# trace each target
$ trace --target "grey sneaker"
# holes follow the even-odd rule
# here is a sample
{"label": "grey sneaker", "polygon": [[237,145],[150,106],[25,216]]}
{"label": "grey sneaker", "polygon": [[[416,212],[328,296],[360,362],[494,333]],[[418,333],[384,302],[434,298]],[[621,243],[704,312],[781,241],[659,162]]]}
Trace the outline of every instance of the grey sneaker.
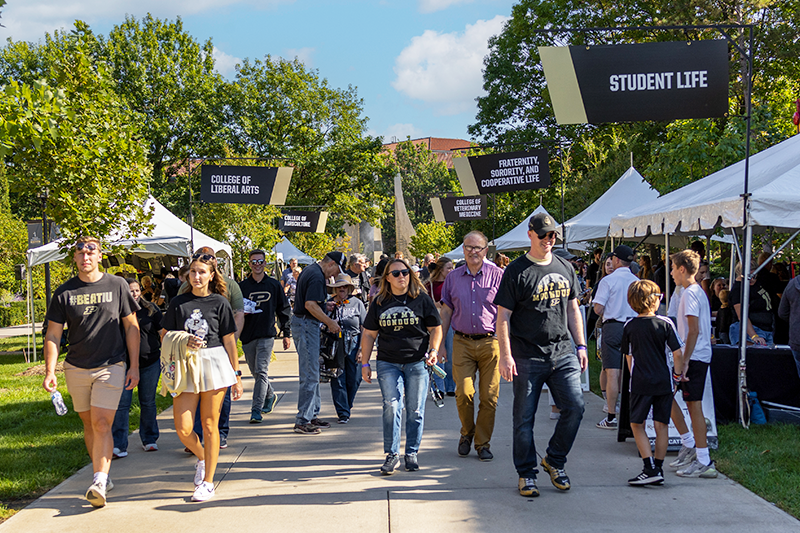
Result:
{"label": "grey sneaker", "polygon": [[417,458],[417,454],[406,454],[404,457],[404,463],[406,471],[411,472],[419,470],[419,466]]}
{"label": "grey sneaker", "polygon": [[696,458],[696,448],[688,448],[682,445],[680,450],[676,459],[669,464],[670,467],[679,469],[687,466],[693,462]]}
{"label": "grey sneaker", "polygon": [[399,462],[399,454],[387,454],[384,464],[380,468],[381,473],[385,475],[390,475],[394,473],[396,467]]}
{"label": "grey sneaker", "polygon": [[677,475],[680,477],[695,478],[715,478],[719,475],[715,468],[715,464],[713,461],[708,465],[704,465],[695,459],[694,461],[684,468],[677,471]]}

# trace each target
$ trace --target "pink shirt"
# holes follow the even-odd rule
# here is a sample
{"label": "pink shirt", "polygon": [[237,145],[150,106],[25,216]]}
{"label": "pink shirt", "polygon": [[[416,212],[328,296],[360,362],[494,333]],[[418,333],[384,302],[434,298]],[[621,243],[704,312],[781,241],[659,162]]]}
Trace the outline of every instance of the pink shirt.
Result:
{"label": "pink shirt", "polygon": [[453,310],[451,321],[451,326],[454,330],[471,335],[489,333],[494,333],[496,329],[497,307],[493,302],[503,275],[503,270],[491,263],[483,262],[480,271],[473,277],[466,264],[454,270],[446,277],[442,290],[441,301]]}

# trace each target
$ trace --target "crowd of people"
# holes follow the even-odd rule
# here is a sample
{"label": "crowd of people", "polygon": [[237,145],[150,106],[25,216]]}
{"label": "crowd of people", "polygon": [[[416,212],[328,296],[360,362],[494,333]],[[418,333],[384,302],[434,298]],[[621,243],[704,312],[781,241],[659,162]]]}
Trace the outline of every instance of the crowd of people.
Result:
{"label": "crowd of people", "polygon": [[[465,457],[474,449],[479,460],[492,461],[491,445],[501,378],[513,384],[513,458],[521,496],[539,496],[536,476],[540,465],[556,489],[566,492],[572,485],[564,467],[586,409],[580,379],[588,364],[587,338],[596,335],[606,413],[597,428],[617,429],[622,366],[630,368],[630,422],[645,468],[631,485],[663,484],[669,419],[680,432],[682,448],[672,465],[679,476],[713,478],[717,473],[708,451],[702,402],[712,343],[738,341],[740,272],[730,287],[726,279],[711,280],[704,252],[697,246],[669,257],[675,289],[665,309],[664,257],[653,267],[651,258],[621,244],[606,256],[597,248],[588,263],[556,246],[556,225],[547,214],[536,214],[529,221],[530,250],[511,262],[503,253],[488,261],[489,239],[477,230],[463,237],[464,261],[457,264],[447,257],[425,256],[419,268],[399,254],[382,258],[372,270],[365,255],[329,252],[322,260],[301,269],[293,258],[277,280],[265,273],[267,254],[259,248],[248,253],[249,274],[239,284],[222,273],[213,250],[201,247],[175,277],[125,279],[100,272],[101,242],[89,236],[77,240],[73,256],[79,274],[57,289],[47,314],[45,390],[57,389],[55,368],[65,325],[68,341],[64,378],[79,416],[95,474],[85,497],[95,507],[104,506],[113,484],[108,476],[112,458],[127,456],[129,412],[134,387],[141,405],[140,438],[144,451],[158,451],[155,392],[160,377],[163,393],[172,393],[175,430],[187,453],[196,456],[193,501],[203,502],[215,496],[214,477],[220,449],[227,446],[230,404],[244,395],[236,343],[240,340],[253,383],[249,423],[258,424],[273,410],[277,397],[268,375],[276,337],[289,350],[293,338],[298,357],[299,381],[294,433],[315,436],[332,425],[319,417],[321,406],[320,375],[324,337],[335,339],[338,360],[329,384],[338,424],[348,424],[360,384],[377,379],[382,395],[384,459],[379,472],[390,476],[400,464],[401,429],[405,424],[404,469],[419,470],[427,391],[432,386],[455,399],[461,429],[454,451]],[[800,374],[800,284],[788,280],[778,264],[766,267],[751,281],[748,338],[757,345],[778,342],[779,319],[789,320]],[[545,453],[539,458],[534,442],[534,420],[544,384],[550,392],[556,423]],[[650,412],[656,432],[654,453],[643,426]],[[691,419],[691,431],[673,394],[680,389]],[[583,304],[590,312],[586,322],[580,309]],[[446,377],[431,385],[437,372]]]}

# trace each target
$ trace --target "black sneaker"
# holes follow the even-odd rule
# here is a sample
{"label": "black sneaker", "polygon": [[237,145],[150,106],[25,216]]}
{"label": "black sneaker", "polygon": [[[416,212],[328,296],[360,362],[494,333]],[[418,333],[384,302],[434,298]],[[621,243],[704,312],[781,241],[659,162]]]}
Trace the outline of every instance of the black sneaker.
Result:
{"label": "black sneaker", "polygon": [[395,469],[399,462],[399,454],[387,454],[384,464],[381,466],[380,470],[383,475],[390,475],[394,473]]}
{"label": "black sneaker", "polygon": [[570,481],[564,469],[562,468],[556,468],[550,465],[546,457],[542,459],[541,464],[545,472],[549,474],[552,483],[558,490],[566,491],[570,489]]}
{"label": "black sneaker", "polygon": [[220,440],[220,449],[225,449],[228,447],[227,438],[225,437],[221,437]]}
{"label": "black sneaker", "polygon": [[484,446],[477,450],[478,457],[481,461],[486,462],[493,460],[493,455],[490,451],[488,446]]}
{"label": "black sneaker", "polygon": [[664,480],[663,475],[657,470],[649,470],[645,469],[637,476],[628,480],[628,483],[633,486],[640,486],[654,484],[663,484]]}
{"label": "black sneaker", "polygon": [[419,466],[417,458],[417,454],[406,454],[404,457],[405,470],[411,472],[419,470]]}
{"label": "black sneaker", "polygon": [[294,432],[300,434],[306,434],[310,435],[315,434],[320,434],[321,430],[317,427],[311,424],[294,424]]}
{"label": "black sneaker", "polygon": [[540,493],[538,487],[537,487],[535,478],[524,478],[520,477],[518,485],[520,495],[527,497],[538,497]]}
{"label": "black sneaker", "polygon": [[460,439],[457,450],[459,456],[465,457],[469,455],[471,447],[472,441],[472,437],[468,436],[461,436]]}
{"label": "black sneaker", "polygon": [[329,428],[332,426],[329,422],[322,420],[318,418],[315,418],[310,421],[310,425],[320,428]]}

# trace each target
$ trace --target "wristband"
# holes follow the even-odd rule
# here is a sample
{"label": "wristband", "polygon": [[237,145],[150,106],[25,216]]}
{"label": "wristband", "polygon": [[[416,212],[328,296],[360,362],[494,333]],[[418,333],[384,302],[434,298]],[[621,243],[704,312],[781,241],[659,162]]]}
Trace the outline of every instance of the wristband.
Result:
{"label": "wristband", "polygon": [[755,334],[751,336],[750,339],[754,341],[755,339],[759,338],[759,335]]}
{"label": "wristband", "polygon": [[362,368],[369,367],[370,367],[370,364],[368,363],[364,364],[361,365]]}
{"label": "wristband", "polygon": [[585,345],[578,345],[577,344],[576,349],[581,350],[579,349],[587,350],[587,346]]}

